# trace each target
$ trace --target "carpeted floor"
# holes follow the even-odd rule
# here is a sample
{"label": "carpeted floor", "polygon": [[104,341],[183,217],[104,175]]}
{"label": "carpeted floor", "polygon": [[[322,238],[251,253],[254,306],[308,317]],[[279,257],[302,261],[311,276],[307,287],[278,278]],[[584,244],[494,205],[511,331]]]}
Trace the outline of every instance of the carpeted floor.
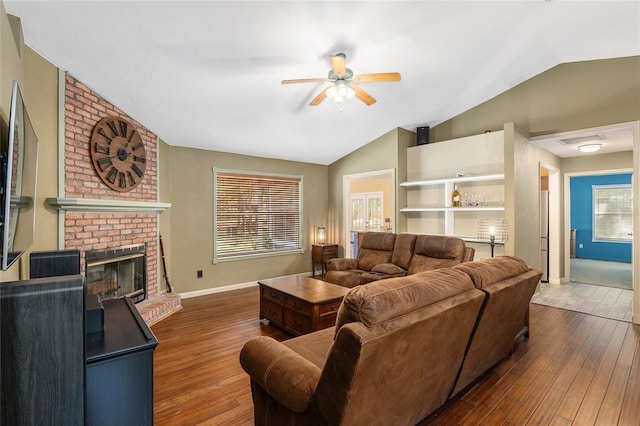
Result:
{"label": "carpeted floor", "polygon": [[571,260],[571,274],[570,281],[580,283],[595,285],[632,290],[632,263],[613,262],[575,258]]}

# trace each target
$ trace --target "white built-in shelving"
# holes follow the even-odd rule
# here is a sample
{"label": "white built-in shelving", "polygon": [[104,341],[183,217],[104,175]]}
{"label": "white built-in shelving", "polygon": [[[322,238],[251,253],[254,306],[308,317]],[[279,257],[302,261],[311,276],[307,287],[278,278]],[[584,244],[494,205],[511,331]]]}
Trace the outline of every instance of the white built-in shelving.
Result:
{"label": "white built-in shelving", "polygon": [[[491,174],[458,176],[450,178],[443,178],[402,182],[400,186],[405,187],[411,192],[416,192],[413,197],[408,197],[409,204],[399,210],[404,213],[411,214],[434,213],[439,216],[433,221],[440,224],[434,232],[450,235],[457,235],[469,241],[474,241],[476,236],[470,233],[471,222],[475,222],[487,214],[491,217],[496,217],[494,211],[502,218],[505,207],[503,203],[504,189],[504,174],[500,173]],[[451,206],[451,195],[454,189],[454,185],[458,185],[458,190],[463,196],[463,206],[455,207]],[[485,196],[481,199],[469,203],[465,194],[477,188]],[[457,228],[461,228],[460,232],[456,232]],[[488,191],[486,185],[491,185]]]}
{"label": "white built-in shelving", "polygon": [[468,176],[464,176],[452,178],[435,179],[403,182],[399,185],[408,188],[424,187],[440,185],[444,186],[444,198],[436,201],[436,205],[432,206],[409,206],[401,208],[400,211],[404,212],[451,211],[504,211],[504,207],[501,200],[485,200],[480,203],[475,203],[478,205],[465,205],[458,207],[452,207],[450,196],[455,185],[465,183],[476,182],[480,183],[485,182],[504,180],[504,174],[487,174],[489,175]]}
{"label": "white built-in shelving", "polygon": [[454,184],[468,182],[478,182],[482,181],[503,180],[505,174],[499,173],[497,174],[492,174],[473,176],[459,176],[452,178],[433,179],[416,181],[412,181],[402,182],[400,186],[408,187],[423,186],[437,185],[451,183],[449,184]]}

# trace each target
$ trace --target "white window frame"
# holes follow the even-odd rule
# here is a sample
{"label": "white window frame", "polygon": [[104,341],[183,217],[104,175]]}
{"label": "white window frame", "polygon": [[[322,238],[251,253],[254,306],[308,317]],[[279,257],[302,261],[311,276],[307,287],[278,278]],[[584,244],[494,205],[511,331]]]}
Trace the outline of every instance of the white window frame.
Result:
{"label": "white window frame", "polygon": [[[303,175],[294,175],[258,172],[229,169],[213,168],[213,214],[214,248],[213,263],[251,259],[273,256],[300,254],[304,252],[302,247],[303,203]],[[292,229],[296,236],[294,241],[288,240],[279,245],[275,243],[272,248],[262,247],[255,249],[235,252],[221,250],[217,242],[222,238],[220,234],[221,230],[218,226],[218,207],[222,207],[218,198],[218,192],[223,190],[219,186],[218,179],[219,173],[226,176],[235,175],[249,179],[253,177],[259,182],[265,179],[282,180],[293,180],[298,182],[298,194],[296,203],[297,213],[297,229]],[[259,213],[267,218],[261,221],[257,218],[253,218],[268,229],[267,241],[271,241],[275,238],[271,233],[273,229],[273,211],[263,210]],[[238,193],[243,192],[238,189]]]}
{"label": "white window frame", "polygon": [[[632,241],[632,235],[621,236],[617,237],[610,234],[606,235],[598,235],[599,226],[598,225],[599,221],[613,216],[627,219],[630,221],[629,226],[629,232],[632,232],[633,226],[633,214],[632,210],[633,202],[632,184],[612,184],[610,185],[592,185],[592,242],[617,243],[623,243],[630,244]],[[600,191],[606,191],[609,190],[626,190],[629,194],[629,201],[628,206],[622,206],[622,211],[620,211],[620,206],[613,206],[612,208],[602,203],[598,203]]]}

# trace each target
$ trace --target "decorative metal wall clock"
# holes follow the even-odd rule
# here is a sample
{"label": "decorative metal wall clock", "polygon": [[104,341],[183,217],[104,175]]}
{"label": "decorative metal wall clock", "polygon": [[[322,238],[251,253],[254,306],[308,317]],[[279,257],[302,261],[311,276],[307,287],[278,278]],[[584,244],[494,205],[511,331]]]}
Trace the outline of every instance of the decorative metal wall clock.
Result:
{"label": "decorative metal wall clock", "polygon": [[140,135],[132,124],[126,119],[114,116],[109,116],[102,119],[96,124],[91,135],[90,152],[93,165],[98,175],[104,183],[115,191],[124,192],[130,191],[137,187],[144,177],[146,166],[146,151]]}

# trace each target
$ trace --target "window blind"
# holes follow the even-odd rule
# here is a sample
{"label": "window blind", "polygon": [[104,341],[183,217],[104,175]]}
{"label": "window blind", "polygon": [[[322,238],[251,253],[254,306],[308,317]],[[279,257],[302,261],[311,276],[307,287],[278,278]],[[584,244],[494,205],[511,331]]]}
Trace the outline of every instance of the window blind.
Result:
{"label": "window blind", "polygon": [[632,192],[631,185],[627,184],[619,185],[595,185],[592,187],[593,199],[593,241],[619,242],[630,242],[632,230]]}
{"label": "window blind", "polygon": [[246,172],[229,171],[214,169],[214,262],[252,257],[302,252],[302,236],[301,232],[302,214],[302,176],[268,175]]}

